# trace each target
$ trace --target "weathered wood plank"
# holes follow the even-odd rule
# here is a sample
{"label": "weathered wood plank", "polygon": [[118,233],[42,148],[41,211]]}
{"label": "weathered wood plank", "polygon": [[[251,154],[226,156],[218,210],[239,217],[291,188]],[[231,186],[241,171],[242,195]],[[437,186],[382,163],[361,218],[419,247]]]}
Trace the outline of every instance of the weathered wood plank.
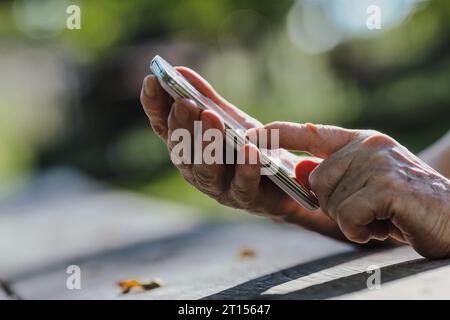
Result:
{"label": "weathered wood plank", "polygon": [[0,288],[0,300],[8,300],[9,298],[7,294]]}
{"label": "weathered wood plank", "polygon": [[[116,299],[312,299],[355,299],[450,298],[450,260],[429,261],[418,256],[411,248],[402,247],[385,250],[358,250],[353,247],[295,227],[276,225],[261,220],[237,224],[202,225],[193,210],[122,192],[106,191],[90,182],[83,186],[84,180],[78,180],[77,186],[66,193],[62,190],[68,176],[61,178],[57,184],[53,177],[46,187],[36,187],[40,192],[30,192],[23,199],[0,206],[0,255],[5,258],[0,259],[0,279],[7,280],[9,290],[23,298],[54,299],[83,299],[87,298]],[[134,292],[122,295],[116,282],[128,278],[135,278],[143,281],[161,277],[165,285],[149,292]],[[74,264],[81,268],[81,290],[67,290],[66,285],[66,267]],[[367,268],[374,265],[381,268],[381,290],[368,290],[366,284],[368,276]],[[241,248],[249,248],[255,252],[255,256],[245,258],[238,256]],[[0,290],[0,299],[11,297]]]}
{"label": "weathered wood plank", "polygon": [[339,299],[368,299],[372,300],[381,299],[443,299],[447,300],[450,299],[450,260],[440,260],[438,261],[419,261],[405,267],[410,275],[406,277],[393,281],[387,282],[383,281],[383,277],[387,279],[400,270],[390,270],[387,272],[381,271],[382,281],[380,289],[376,290],[362,290],[341,296]]}
{"label": "weathered wood plank", "polygon": [[[351,297],[370,297],[369,292],[376,291],[385,299],[397,299],[405,297],[415,291],[420,292],[415,296],[425,298],[427,295],[421,295],[423,284],[416,275],[429,270],[444,269],[450,264],[450,260],[430,261],[421,257],[409,247],[404,246],[395,249],[385,250],[354,259],[350,261],[306,275],[272,288],[265,293],[265,298],[278,299],[319,299],[338,298],[347,294]],[[368,271],[368,267],[380,269],[381,290],[368,289],[367,282],[369,278],[373,273]],[[450,298],[450,289],[435,282],[435,290],[442,297]],[[409,285],[401,285],[397,291],[391,291],[387,289],[393,284],[402,283],[404,278],[412,280]],[[369,283],[373,285],[371,280]]]}
{"label": "weathered wood plank", "polygon": [[[113,299],[197,299],[209,296],[267,274],[277,273],[281,270],[302,263],[307,263],[331,254],[348,254],[354,251],[353,247],[324,238],[318,235],[289,226],[278,226],[266,223],[258,224],[236,224],[204,227],[192,232],[112,252],[104,255],[92,256],[87,259],[71,261],[80,266],[82,274],[82,290],[66,290],[65,285],[66,278],[65,265],[56,266],[52,269],[24,279],[18,279],[12,284],[14,289],[25,298],[43,298],[88,299],[92,298]],[[136,278],[144,281],[157,277],[165,283],[163,287],[147,292],[122,295],[117,285],[118,281],[129,278]],[[257,294],[260,290],[261,284],[258,280],[242,291],[245,298]],[[239,250],[244,247],[252,248],[256,254],[251,258],[243,258],[239,256]],[[286,277],[282,276],[277,281],[285,281]],[[351,255],[342,259],[352,259]]]}
{"label": "weathered wood plank", "polygon": [[57,170],[39,178],[28,188],[14,199],[3,203],[0,208],[0,278],[10,282],[18,278],[27,277],[46,270],[55,264],[69,262],[74,259],[139,244],[180,233],[195,227],[200,222],[194,210],[125,192],[109,191],[92,181],[76,173],[65,170]]}
{"label": "weathered wood plank", "polygon": [[[84,298],[121,299],[252,299],[333,299],[341,297],[362,297],[380,294],[385,299],[395,299],[411,296],[411,291],[416,291],[416,297],[425,297],[431,286],[420,276],[431,270],[439,273],[434,279],[434,294],[442,299],[450,297],[449,286],[436,280],[449,274],[450,260],[432,261],[420,258],[409,246],[384,250],[357,250],[351,246],[333,241],[312,233],[287,226],[248,223],[204,227],[184,234],[104,254],[73,262],[81,267],[82,273],[82,290],[66,290],[65,283],[64,265],[56,266],[51,270],[13,283],[13,289],[26,298],[58,298],[77,299]],[[122,295],[116,284],[120,279],[135,278],[144,281],[159,277],[166,285],[152,291]],[[366,273],[367,268],[374,265],[381,267],[382,290],[376,293],[367,289],[366,282],[370,274]],[[257,254],[251,258],[239,258],[239,250],[244,247],[252,248]]]}
{"label": "weathered wood plank", "polygon": [[0,281],[0,300],[13,300],[20,299],[20,298],[10,287],[6,282],[2,281]]}
{"label": "weathered wood plank", "polygon": [[0,215],[0,253],[2,257],[0,264],[0,276],[9,280],[23,276],[30,272],[41,269],[56,262],[71,260],[77,257],[101,252],[175,234],[194,227],[198,222],[192,211],[175,206],[167,205],[155,200],[142,198],[137,196],[124,193],[106,192],[78,198],[74,204],[69,197],[66,202],[36,207],[21,208],[16,212]]}
{"label": "weathered wood plank", "polygon": [[[217,299],[307,299],[338,298],[379,298],[388,299],[409,298],[450,298],[449,284],[441,279],[448,279],[450,260],[429,261],[420,257],[408,246],[386,250],[357,250],[350,246],[333,241],[312,233],[287,226],[248,223],[242,224],[207,226],[163,238],[151,240],[105,252],[73,259],[70,263],[79,265],[82,271],[82,290],[68,290],[65,286],[67,264],[61,263],[35,274],[31,273],[14,281],[11,288],[25,298],[65,298],[70,299],[91,298],[114,299],[196,299],[200,298]],[[158,277],[166,283],[163,287],[149,292],[122,295],[116,284],[120,280],[131,278],[149,280]],[[381,268],[382,289],[373,291],[366,289],[366,282],[369,275],[366,271],[368,267],[375,265]],[[255,257],[239,258],[239,250],[244,247],[252,248],[256,253]]]}

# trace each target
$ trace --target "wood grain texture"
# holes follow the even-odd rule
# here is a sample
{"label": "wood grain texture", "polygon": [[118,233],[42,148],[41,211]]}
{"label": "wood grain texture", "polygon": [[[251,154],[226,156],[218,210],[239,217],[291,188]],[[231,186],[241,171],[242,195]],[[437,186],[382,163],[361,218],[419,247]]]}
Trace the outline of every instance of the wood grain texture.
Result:
{"label": "wood grain texture", "polygon": [[46,268],[57,262],[65,261],[69,262],[75,258],[81,256],[100,254],[116,248],[128,247],[141,242],[146,242],[182,232],[191,228],[198,224],[198,219],[187,209],[165,204],[158,201],[120,192],[101,192],[78,198],[68,198],[67,202],[61,202],[12,210],[7,214],[0,214],[0,256],[8,258],[0,260],[0,276],[10,280],[25,277],[30,273],[35,273]]}
{"label": "wood grain texture", "polygon": [[372,300],[383,299],[450,299],[450,264],[449,260],[430,261],[422,260],[396,266],[387,266],[388,272],[382,272],[382,277],[389,280],[399,273],[406,273],[407,277],[400,277],[393,281],[382,281],[380,290],[364,290],[342,295],[337,299],[368,299]]}
{"label": "wood grain texture", "polygon": [[11,288],[9,284],[2,280],[0,282],[0,300],[17,300],[21,298],[11,289]]}
{"label": "wood grain texture", "polygon": [[[0,207],[0,279],[8,284],[8,292],[0,288],[0,299],[12,298],[15,294],[24,299],[289,299],[380,299],[427,298],[450,299],[450,260],[429,261],[420,257],[410,247],[364,250],[291,226],[274,224],[260,218],[244,222],[205,224],[193,210],[130,193],[107,190],[76,175],[76,182],[66,193],[63,188],[74,177],[58,174],[34,185],[31,192]],[[145,292],[122,294],[117,282],[126,279],[151,280],[159,277],[165,284],[160,288]],[[81,267],[81,290],[66,289],[66,269],[70,264]],[[371,266],[379,266],[381,274],[381,290],[368,290],[366,283],[370,274],[366,270]],[[255,253],[246,257],[239,255],[243,249]]]}
{"label": "wood grain texture", "polygon": [[[272,299],[321,299],[370,298],[375,291],[380,299],[402,299],[410,296],[413,291],[416,298],[428,298],[423,288],[423,283],[417,275],[433,270],[445,270],[450,264],[450,260],[431,261],[421,257],[409,247],[404,246],[387,250],[383,250],[362,256],[343,263],[338,263],[330,268],[304,276],[270,289],[265,294],[265,298]],[[368,288],[367,281],[372,274],[368,272],[369,268],[377,267],[380,271],[381,288],[377,290]],[[441,298],[450,296],[450,288],[436,283],[435,291]],[[404,282],[405,279],[409,279],[408,285],[402,285],[400,290],[390,290],[391,285]]]}
{"label": "wood grain texture", "polygon": [[[450,260],[429,261],[420,257],[407,246],[385,250],[357,250],[353,247],[330,240],[309,232],[290,227],[251,223],[202,226],[195,230],[174,236],[74,261],[82,269],[82,289],[70,291],[65,288],[64,265],[56,265],[46,272],[13,283],[13,289],[25,298],[58,299],[90,299],[94,298],[109,299],[313,299],[369,298],[398,299],[409,297],[428,298],[430,289],[438,298],[450,298],[449,287],[438,279],[449,274]],[[129,278],[135,278],[143,281],[159,278],[164,282],[164,286],[149,292],[139,292],[122,295],[116,282]],[[382,290],[371,291],[366,288],[366,281],[370,275],[366,272],[368,267],[375,265],[381,267]],[[243,247],[254,249],[255,257],[243,258],[238,255]],[[424,277],[429,271],[434,280],[432,286]]]}
{"label": "wood grain texture", "polygon": [[[71,290],[65,289],[65,265],[61,264],[31,277],[16,279],[12,287],[25,298],[42,298],[89,299],[93,298],[114,299],[196,299],[214,295],[231,287],[271,274],[276,274],[281,270],[303,263],[314,261],[331,253],[344,255],[355,250],[351,246],[326,239],[314,234],[292,227],[267,224],[242,224],[211,225],[157,240],[150,241],[82,259],[75,259],[70,262],[81,267],[82,275],[82,290]],[[118,280],[134,278],[144,281],[159,277],[165,283],[163,287],[147,292],[122,295],[117,285]],[[261,286],[261,281],[254,281],[250,287],[232,295],[244,298],[254,296]],[[256,252],[253,258],[243,258],[238,254],[243,247],[251,248]],[[271,280],[280,282],[278,275]]]}

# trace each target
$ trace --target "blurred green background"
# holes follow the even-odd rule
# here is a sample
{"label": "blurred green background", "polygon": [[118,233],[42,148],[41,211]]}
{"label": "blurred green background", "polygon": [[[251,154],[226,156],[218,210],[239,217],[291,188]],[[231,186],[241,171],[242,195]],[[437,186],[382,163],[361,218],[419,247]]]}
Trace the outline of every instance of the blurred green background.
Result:
{"label": "blurred green background", "polygon": [[[333,124],[347,127],[376,129],[391,135],[416,153],[444,134],[450,127],[450,1],[381,0],[298,0],[259,1],[255,0],[182,0],[91,0],[87,1],[45,0],[17,0],[0,2],[0,187],[3,194],[11,193],[37,174],[53,167],[73,167],[112,186],[127,188],[166,199],[205,207],[214,206],[214,202],[190,187],[171,165],[164,144],[152,133],[139,101],[142,80],[149,71],[147,62],[157,53],[173,64],[188,66],[197,70],[214,85],[223,96],[262,122],[280,120]],[[367,30],[367,5],[376,3],[382,10],[382,30]],[[81,30],[66,29],[66,7],[76,3],[81,9]]]}

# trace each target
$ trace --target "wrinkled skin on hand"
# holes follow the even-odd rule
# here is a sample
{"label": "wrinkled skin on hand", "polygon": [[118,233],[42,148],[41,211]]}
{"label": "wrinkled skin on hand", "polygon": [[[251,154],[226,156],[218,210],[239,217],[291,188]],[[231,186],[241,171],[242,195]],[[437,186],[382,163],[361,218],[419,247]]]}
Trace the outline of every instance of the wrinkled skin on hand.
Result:
{"label": "wrinkled skin on hand", "polygon": [[[321,209],[311,212],[299,205],[265,177],[260,175],[260,163],[230,165],[182,164],[177,166],[182,176],[191,184],[222,204],[266,216],[275,221],[292,223],[337,239],[347,239],[356,243],[366,243],[371,240],[385,240],[389,238],[409,244],[418,252],[424,256],[433,258],[446,257],[450,252],[450,181],[431,168],[393,139],[376,131],[352,130],[329,126],[277,122],[267,125],[266,129],[279,129],[280,147],[292,150],[304,151],[324,160],[316,163],[289,155],[291,163],[298,162],[296,170],[297,178],[314,191],[319,199]],[[203,130],[214,128],[224,131],[223,122],[215,112],[199,110],[193,101],[183,99],[174,102],[162,88],[154,76],[148,76],[144,81],[141,97],[142,104],[154,131],[167,145],[170,152],[174,145],[169,138],[175,129],[184,128],[193,133],[194,120],[202,121]],[[186,68],[178,67],[179,71],[201,92],[213,100],[246,128],[257,131],[261,126],[259,122],[247,116],[217,94],[207,82],[194,72]],[[259,151],[254,145],[246,145],[242,151],[247,160],[254,152],[259,160]]]}
{"label": "wrinkled skin on hand", "polygon": [[401,242],[410,244],[416,251],[424,256],[432,258],[447,257],[450,251],[450,181],[430,167],[400,144],[388,136],[375,131],[349,130],[336,127],[306,124],[274,123],[265,127],[280,129],[280,146],[290,149],[304,150],[324,159],[310,174],[309,181],[311,188],[318,197],[322,212],[335,221],[347,239],[357,243],[365,243],[372,239],[385,240],[391,237]]}

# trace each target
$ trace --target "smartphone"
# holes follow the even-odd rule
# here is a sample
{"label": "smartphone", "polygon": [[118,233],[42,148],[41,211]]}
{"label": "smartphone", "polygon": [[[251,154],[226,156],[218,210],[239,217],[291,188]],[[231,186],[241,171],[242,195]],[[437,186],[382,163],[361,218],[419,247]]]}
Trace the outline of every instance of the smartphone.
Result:
{"label": "smartphone", "polygon": [[[184,98],[190,99],[194,101],[201,110],[212,110],[222,117],[225,127],[225,141],[236,149],[242,147],[243,145],[251,142],[245,135],[245,128],[213,101],[199,92],[195,87],[172,66],[157,54],[150,62],[150,68],[152,72],[157,78],[162,87],[175,99]],[[289,168],[279,159],[274,158],[268,151],[260,149],[261,153],[260,159],[261,165],[268,172],[267,177],[280,188],[301,205],[310,210],[315,211],[319,206],[318,200],[314,193],[306,188],[295,180],[293,176],[288,174],[293,171]]]}

